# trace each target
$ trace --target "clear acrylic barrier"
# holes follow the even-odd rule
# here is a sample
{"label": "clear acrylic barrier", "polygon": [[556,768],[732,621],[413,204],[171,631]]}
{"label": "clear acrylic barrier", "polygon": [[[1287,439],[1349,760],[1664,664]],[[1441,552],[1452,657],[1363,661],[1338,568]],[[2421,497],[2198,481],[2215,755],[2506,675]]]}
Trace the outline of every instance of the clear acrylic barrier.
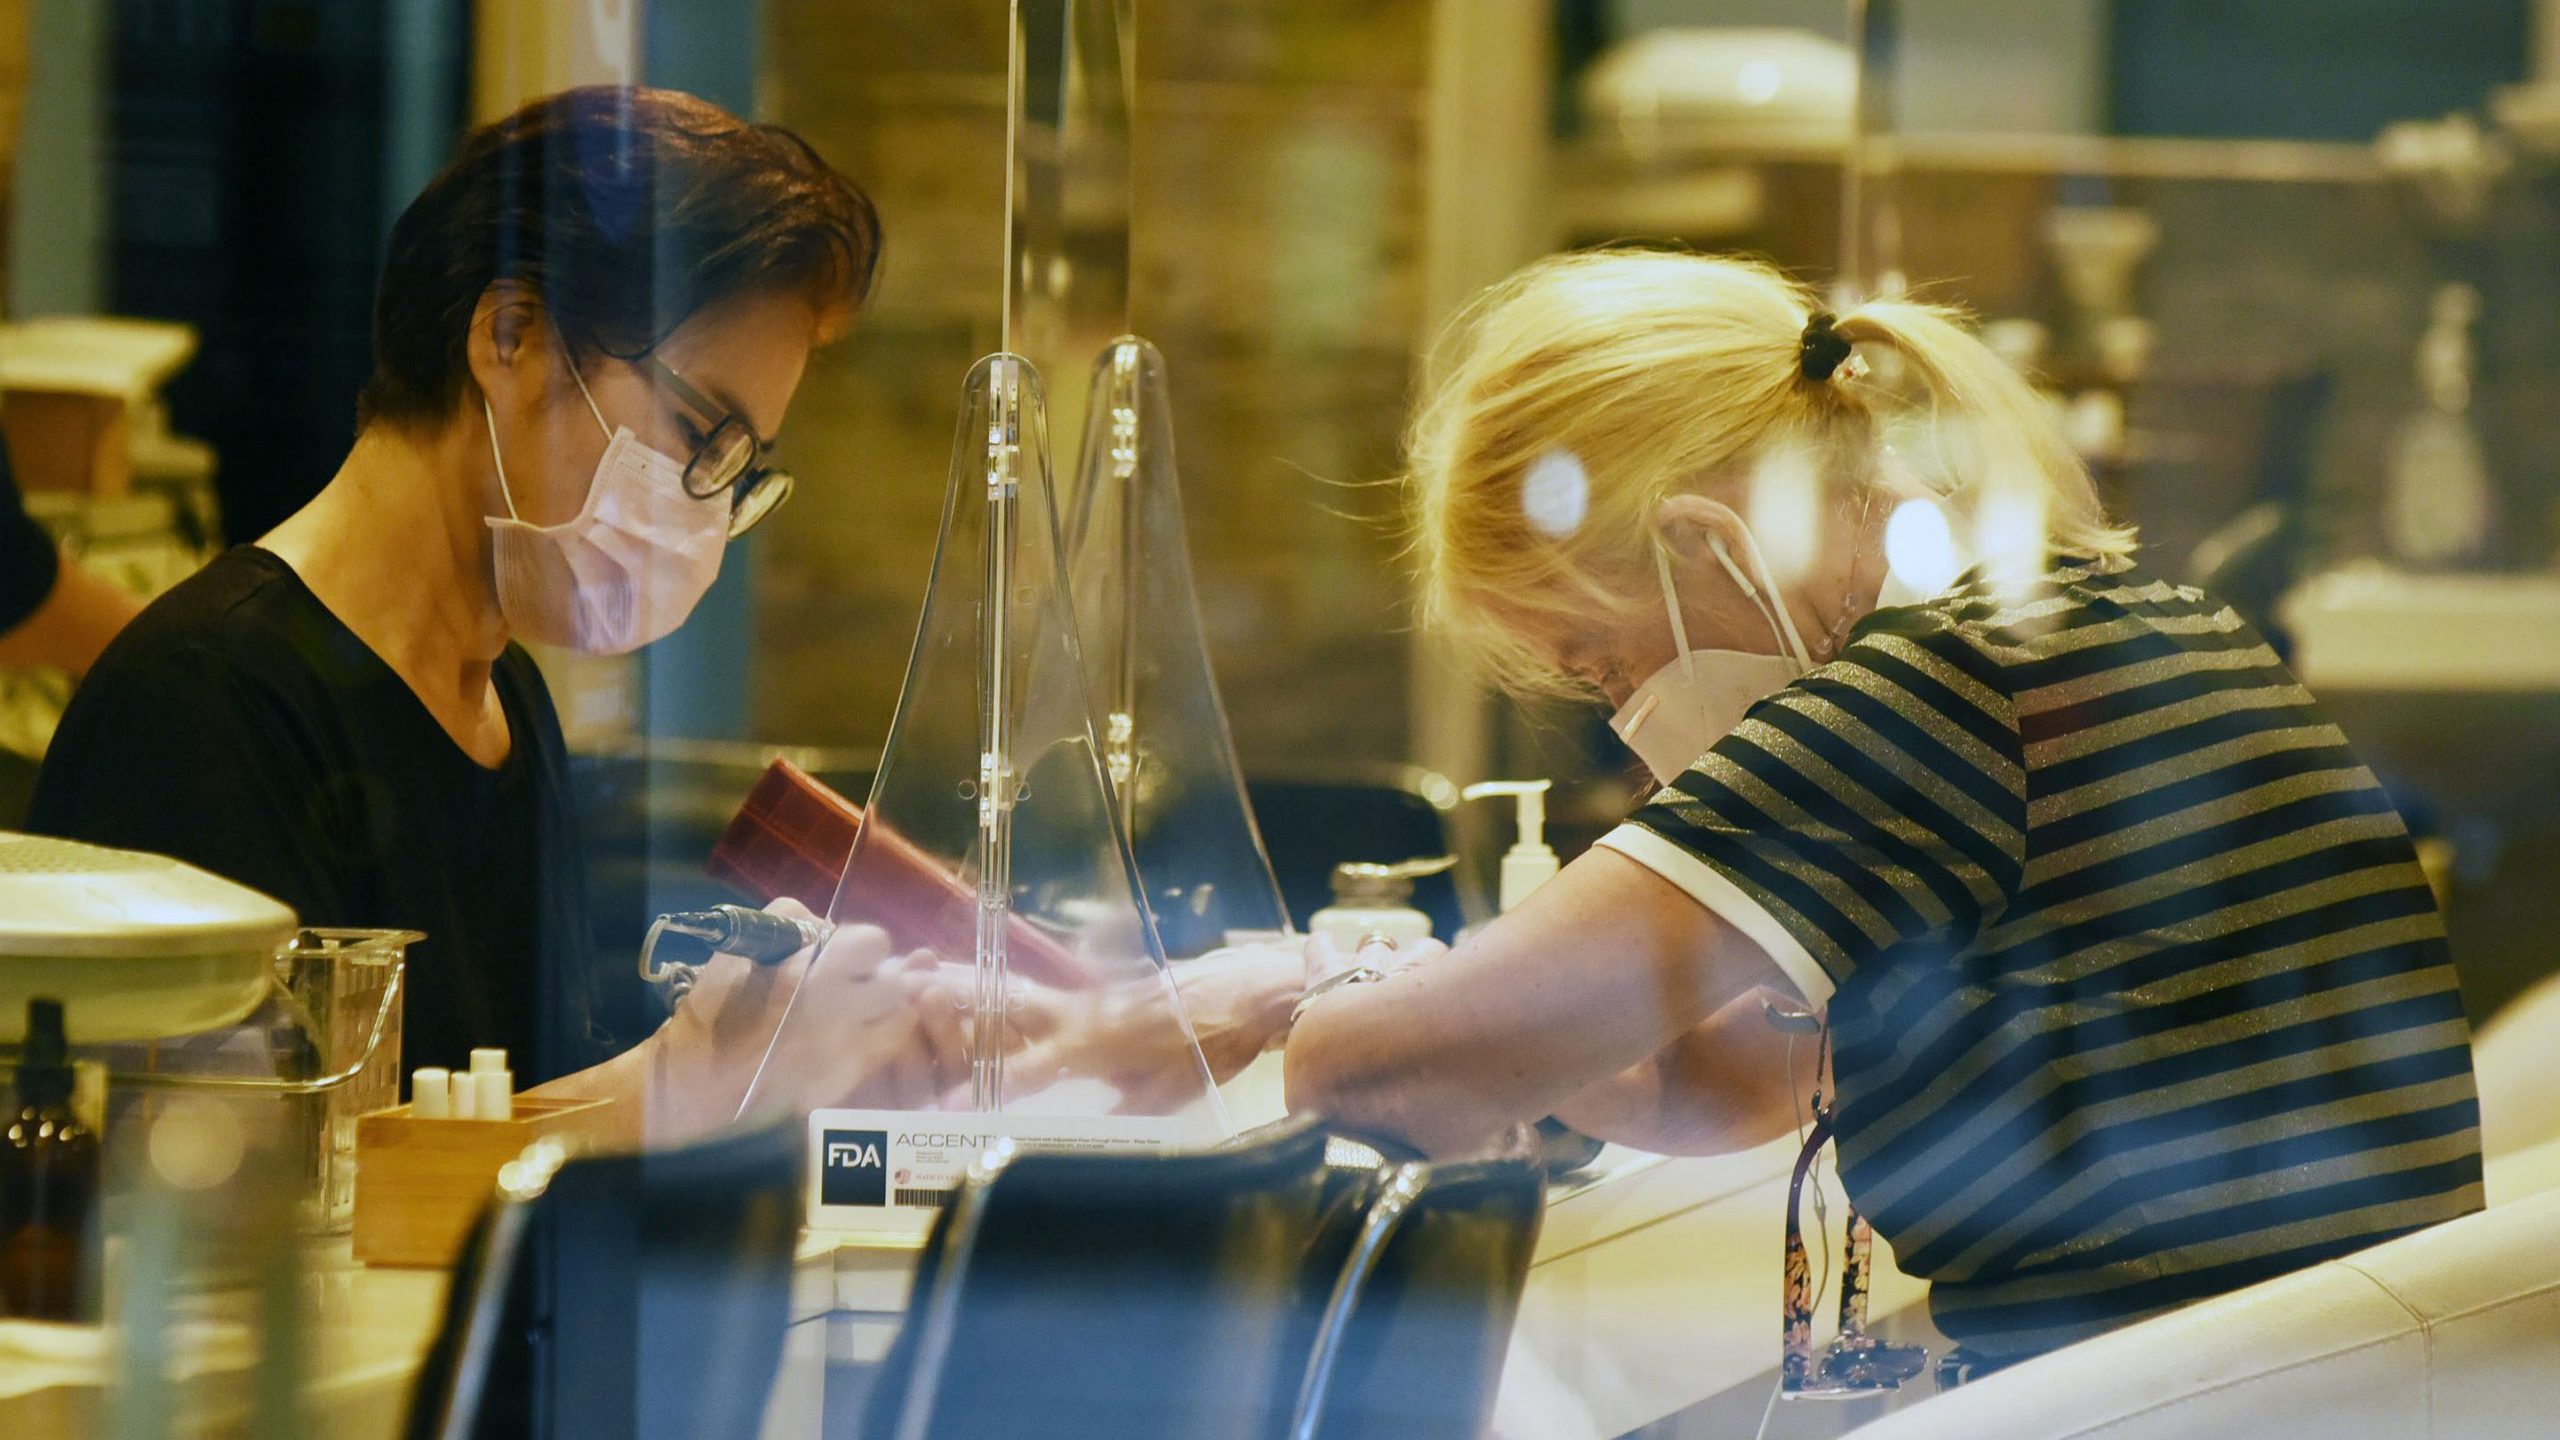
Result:
{"label": "clear acrylic barrier", "polygon": [[1246,794],[1207,647],[1190,566],[1165,360],[1152,343],[1126,335],[1106,349],[1094,368],[1081,456],[1068,524],[1069,570],[1105,766],[1130,834],[1137,866],[1168,957],[1194,957],[1244,935],[1286,932],[1291,925]]}
{"label": "clear acrylic barrier", "polygon": [[[829,1079],[843,1044],[858,1043],[844,997],[854,976],[828,973],[849,947],[830,947],[800,984],[741,1108],[846,1106],[1065,1115],[1131,1114],[1164,1117],[1207,1137],[1225,1129],[1215,1090],[1168,970],[1102,766],[1065,577],[1039,377],[1018,355],[986,357],[970,373],[934,564],[897,712],[830,919],[884,929],[908,983],[933,987],[924,1005],[965,1005],[968,1082],[936,1093],[837,1093]],[[938,955],[942,969],[923,969],[916,951]]]}

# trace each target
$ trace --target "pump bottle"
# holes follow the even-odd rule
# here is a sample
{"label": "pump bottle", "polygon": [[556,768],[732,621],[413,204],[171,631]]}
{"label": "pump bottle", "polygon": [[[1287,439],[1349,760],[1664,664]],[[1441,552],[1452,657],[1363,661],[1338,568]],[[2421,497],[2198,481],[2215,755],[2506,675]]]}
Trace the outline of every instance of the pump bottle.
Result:
{"label": "pump bottle", "polygon": [[[1489,781],[1465,787],[1461,797],[1469,801],[1499,796],[1513,799],[1515,806],[1516,839],[1502,858],[1497,895],[1498,913],[1508,913],[1560,870],[1557,854],[1544,840],[1545,798],[1552,784],[1545,780]],[[1462,945],[1483,928],[1484,921],[1462,928],[1457,941]]]}
{"label": "pump bottle", "polygon": [[81,1319],[94,1296],[87,1282],[99,1186],[99,1144],[95,1133],[75,1115],[72,1105],[74,1077],[60,1001],[40,998],[29,1002],[25,1043],[17,1073],[15,1109],[0,1140],[0,1315],[23,1319],[66,1321]]}
{"label": "pump bottle", "polygon": [[1506,914],[1559,872],[1558,854],[1544,841],[1545,797],[1552,783],[1546,780],[1524,781],[1488,781],[1467,787],[1461,794],[1467,800],[1507,795],[1515,801],[1516,838],[1501,862],[1497,909]]}

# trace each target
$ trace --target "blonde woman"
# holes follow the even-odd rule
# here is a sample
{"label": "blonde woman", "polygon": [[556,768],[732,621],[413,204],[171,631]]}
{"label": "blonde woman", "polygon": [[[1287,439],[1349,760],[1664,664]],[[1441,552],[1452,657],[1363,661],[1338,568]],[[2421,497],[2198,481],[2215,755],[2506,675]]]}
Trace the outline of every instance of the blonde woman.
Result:
{"label": "blonde woman", "polygon": [[[2398,815],[2300,685],[2230,609],[2143,571],[2031,391],[1942,311],[1900,302],[1823,315],[1805,290],[1762,266],[1694,255],[1620,252],[1553,258],[1495,288],[1455,332],[1409,444],[1426,619],[1470,645],[1514,688],[1591,694],[1665,786],[1622,827],[1477,940],[1386,973],[1349,964],[1309,991],[1287,1045],[1291,1102],[1450,1151],[1550,1112],[1600,1136],[1659,1152],[1717,1152],[1774,1139],[1819,1083],[1845,1186],[1905,1269],[1930,1280],[1937,1323],[1985,1361],[2005,1362],[2478,1208],[2482,1193],[2467,1026],[2437,914]],[[1824,1031],[1792,1043],[1777,1019],[1808,1010]]]}

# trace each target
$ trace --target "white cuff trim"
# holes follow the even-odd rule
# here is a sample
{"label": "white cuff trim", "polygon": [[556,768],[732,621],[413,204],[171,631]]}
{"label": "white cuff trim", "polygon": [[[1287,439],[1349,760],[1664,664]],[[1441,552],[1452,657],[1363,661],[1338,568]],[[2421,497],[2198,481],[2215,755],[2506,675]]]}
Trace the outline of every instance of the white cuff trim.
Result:
{"label": "white cuff trim", "polygon": [[1836,986],[1791,932],[1729,878],[1702,859],[1652,831],[1630,823],[1621,825],[1597,842],[1659,875],[1760,946],[1811,1006],[1826,1006]]}

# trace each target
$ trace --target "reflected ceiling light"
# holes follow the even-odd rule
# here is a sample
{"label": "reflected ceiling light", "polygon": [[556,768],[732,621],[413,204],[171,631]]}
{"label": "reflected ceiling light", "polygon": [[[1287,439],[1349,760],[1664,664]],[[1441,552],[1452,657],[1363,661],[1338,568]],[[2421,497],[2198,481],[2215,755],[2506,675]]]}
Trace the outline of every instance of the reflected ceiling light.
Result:
{"label": "reflected ceiling light", "polygon": [[1821,486],[1810,454],[1802,446],[1786,445],[1769,450],[1752,468],[1745,496],[1746,521],[1774,579],[1783,585],[1797,581],[1813,568],[1822,540]]}
{"label": "reflected ceiling light", "polygon": [[1582,463],[1568,451],[1550,450],[1539,456],[1523,473],[1521,500],[1523,513],[1533,529],[1550,538],[1562,538],[1577,531],[1587,518],[1589,503],[1589,482]]}
{"label": "reflected ceiling light", "polygon": [[1988,579],[2008,593],[2021,594],[2043,573],[2048,548],[2046,495],[2041,486],[2029,483],[1992,486],[1977,505],[1973,526],[1974,551],[1981,559]]}
{"label": "reflected ceiling light", "polygon": [[1888,519],[1885,532],[1886,555],[1891,571],[1905,583],[1925,596],[1940,593],[1953,583],[1963,568],[1953,533],[1943,509],[1933,499],[1915,498],[1900,502]]}
{"label": "reflected ceiling light", "polygon": [[165,1183],[184,1191],[209,1190],[230,1180],[239,1170],[246,1155],[247,1142],[239,1116],[231,1106],[200,1097],[183,1097],[170,1101],[149,1124],[144,1148],[152,1171]]}
{"label": "reflected ceiling light", "polygon": [[1756,106],[1765,105],[1777,97],[1782,87],[1783,74],[1779,66],[1770,60],[1754,60],[1742,65],[1737,76],[1737,88],[1740,99],[1747,105]]}

